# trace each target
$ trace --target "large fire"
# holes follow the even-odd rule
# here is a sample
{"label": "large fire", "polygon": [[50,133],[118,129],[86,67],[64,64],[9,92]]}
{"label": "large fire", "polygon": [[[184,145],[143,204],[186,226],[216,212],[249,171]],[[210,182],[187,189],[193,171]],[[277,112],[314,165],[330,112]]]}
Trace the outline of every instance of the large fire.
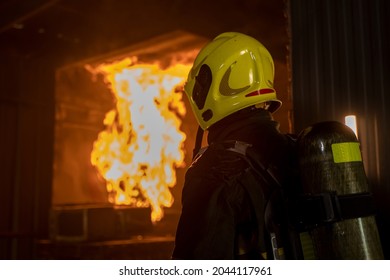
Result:
{"label": "large fire", "polygon": [[176,167],[184,167],[184,141],[186,136],[180,129],[182,117],[186,114],[186,109],[182,100],[182,93],[179,89],[183,84],[190,66],[178,63],[163,70],[158,64],[145,64],[137,63],[136,59],[127,58],[111,64],[102,64],[96,67],[86,66],[88,70],[95,74],[103,74],[106,82],[114,95],[116,102],[116,107],[107,113],[104,120],[105,130],[101,131],[93,146],[93,150],[91,154],[91,162],[105,180],[109,197],[109,202],[119,205],[126,205],[151,208],[151,220],[155,222],[161,220],[164,214],[163,208],[172,206],[173,198],[170,190],[176,183]]}

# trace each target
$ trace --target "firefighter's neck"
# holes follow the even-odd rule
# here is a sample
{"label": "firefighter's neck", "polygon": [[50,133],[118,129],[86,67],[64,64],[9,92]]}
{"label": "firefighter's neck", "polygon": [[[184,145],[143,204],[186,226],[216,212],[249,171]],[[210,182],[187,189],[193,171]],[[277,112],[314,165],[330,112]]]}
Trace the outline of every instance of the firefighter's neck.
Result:
{"label": "firefighter's neck", "polygon": [[217,142],[221,142],[229,140],[247,141],[248,137],[251,133],[250,129],[252,129],[256,124],[263,123],[271,124],[275,125],[272,116],[270,112],[262,108],[251,107],[239,111],[223,119],[210,127],[208,135],[207,140],[209,144]]}

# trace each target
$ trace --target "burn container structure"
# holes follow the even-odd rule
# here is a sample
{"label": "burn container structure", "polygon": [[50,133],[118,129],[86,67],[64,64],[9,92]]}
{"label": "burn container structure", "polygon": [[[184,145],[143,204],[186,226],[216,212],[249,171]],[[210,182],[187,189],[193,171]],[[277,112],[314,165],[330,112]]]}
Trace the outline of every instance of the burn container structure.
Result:
{"label": "burn container structure", "polygon": [[297,214],[302,231],[300,235],[303,249],[303,254],[305,258],[309,256],[315,259],[384,259],[375,218],[375,210],[373,198],[370,192],[364,168],[358,139],[352,130],[344,124],[333,121],[328,121],[315,124],[305,129],[299,134],[297,142],[299,168],[302,190],[302,194],[299,199]]}

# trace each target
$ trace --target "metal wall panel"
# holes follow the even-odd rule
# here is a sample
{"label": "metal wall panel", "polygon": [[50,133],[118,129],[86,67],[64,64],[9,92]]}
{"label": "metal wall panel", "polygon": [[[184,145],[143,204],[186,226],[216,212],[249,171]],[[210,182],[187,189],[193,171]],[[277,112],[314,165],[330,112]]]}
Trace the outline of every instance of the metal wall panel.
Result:
{"label": "metal wall panel", "polygon": [[53,102],[54,86],[53,68],[47,60],[34,61],[24,57],[0,55],[0,158],[0,176],[1,180],[0,187],[0,259],[35,259],[37,239],[48,237],[48,217],[51,204],[51,186],[54,110]]}
{"label": "metal wall panel", "polygon": [[[387,109],[390,104],[390,60],[389,56],[390,20],[390,2],[385,0],[325,0],[321,1],[309,0],[289,0],[289,6],[291,45],[291,60],[294,121],[295,131],[298,132],[312,123],[328,120],[334,120],[343,121],[345,115],[356,114],[358,119],[359,137],[361,144],[366,172],[378,206],[378,223],[382,237],[388,236],[390,225],[390,176],[388,158],[390,158],[390,148],[388,144],[390,113]],[[383,245],[388,258],[389,243],[383,238]]]}

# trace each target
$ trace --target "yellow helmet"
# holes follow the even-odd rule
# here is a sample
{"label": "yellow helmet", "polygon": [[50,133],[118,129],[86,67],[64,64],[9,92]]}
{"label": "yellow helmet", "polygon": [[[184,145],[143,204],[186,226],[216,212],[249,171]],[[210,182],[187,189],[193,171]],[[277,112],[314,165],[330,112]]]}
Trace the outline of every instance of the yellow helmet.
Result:
{"label": "yellow helmet", "polygon": [[231,114],[247,107],[267,102],[269,111],[274,112],[280,107],[281,103],[276,97],[276,93],[273,87],[274,73],[274,66],[272,57],[266,48],[257,40],[249,36],[235,32],[227,32],[219,35],[201,50],[195,60],[184,88],[185,92],[189,99],[193,111],[201,128],[205,130],[218,121]]}

